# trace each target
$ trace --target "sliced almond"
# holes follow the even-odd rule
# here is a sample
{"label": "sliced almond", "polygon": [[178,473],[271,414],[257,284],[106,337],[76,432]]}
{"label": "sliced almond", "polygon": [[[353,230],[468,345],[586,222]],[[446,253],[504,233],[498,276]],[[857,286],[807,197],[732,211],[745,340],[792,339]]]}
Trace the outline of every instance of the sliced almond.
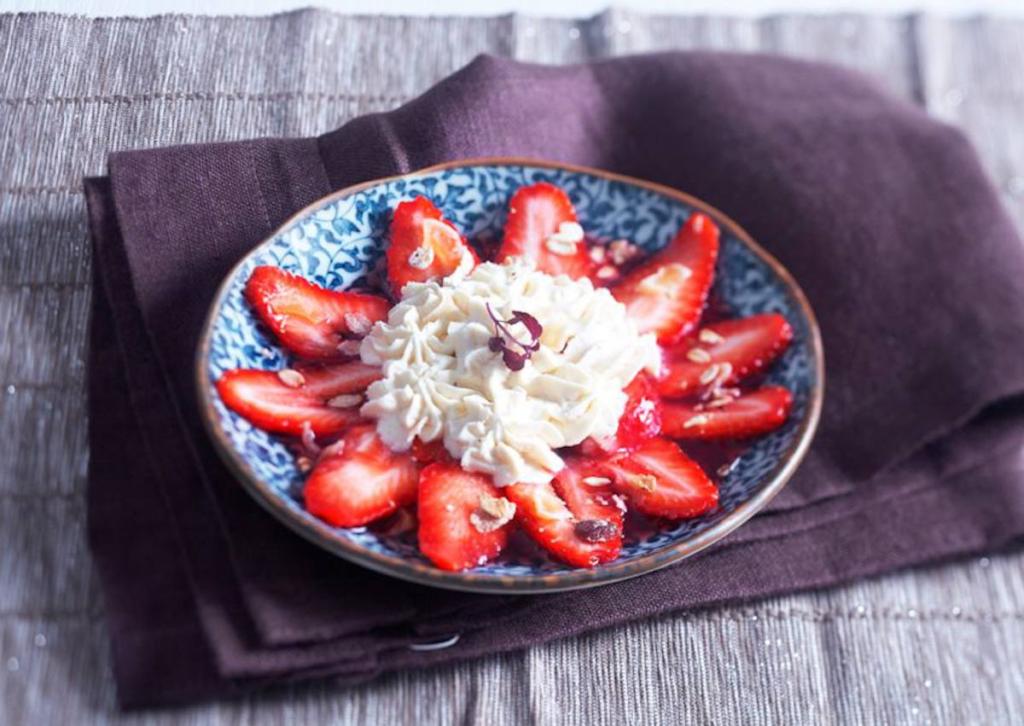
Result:
{"label": "sliced almond", "polygon": [[285,385],[291,388],[301,388],[305,383],[305,377],[298,371],[293,369],[288,368],[278,371],[277,375],[280,381]]}
{"label": "sliced almond", "polygon": [[698,337],[701,342],[707,343],[712,345],[720,343],[724,341],[724,337],[712,330],[705,328],[699,332]]}
{"label": "sliced almond", "polygon": [[706,385],[717,379],[719,374],[719,364],[710,364],[701,374],[699,380],[701,384]]}
{"label": "sliced almond", "polygon": [[589,251],[590,259],[596,264],[600,264],[604,263],[607,253],[606,247],[601,246],[593,246]]}
{"label": "sliced almond", "polygon": [[607,280],[615,278],[618,274],[618,270],[614,266],[608,265],[603,265],[597,270],[596,275],[597,279]]}
{"label": "sliced almond", "polygon": [[516,505],[504,497],[493,497],[484,493],[480,499],[480,508],[470,514],[470,523],[481,533],[491,532],[503,526],[513,519],[516,509]]}
{"label": "sliced almond", "polygon": [[637,487],[647,492],[653,492],[657,486],[658,480],[654,475],[648,474],[630,474],[627,481],[632,485]]}
{"label": "sliced almond", "polygon": [[372,326],[372,322],[364,315],[360,313],[346,313],[344,316],[344,322],[349,331],[356,335],[364,335],[369,332]]}
{"label": "sliced almond", "polygon": [[611,484],[611,479],[606,477],[596,476],[589,476],[582,479],[582,484],[589,486],[603,486]]}
{"label": "sliced almond", "polygon": [[552,253],[561,256],[568,256],[573,255],[576,251],[576,243],[568,241],[558,236],[553,235],[545,241],[545,247]]}
{"label": "sliced almond", "polygon": [[435,259],[435,255],[433,247],[426,245],[421,245],[412,252],[407,259],[410,266],[416,269],[423,270],[429,267]]}
{"label": "sliced almond", "polygon": [[616,265],[621,265],[635,257],[640,251],[638,247],[627,240],[622,239],[613,241],[609,246],[608,249],[613,261]]}
{"label": "sliced almond", "polygon": [[705,350],[701,348],[692,348],[687,352],[686,356],[691,362],[698,363],[710,363],[712,359],[710,354]]}
{"label": "sliced almond", "polygon": [[686,421],[683,425],[683,429],[706,425],[710,419],[706,414],[697,414]]}
{"label": "sliced almond", "polygon": [[671,263],[661,267],[655,272],[645,277],[639,284],[638,289],[645,293],[669,297],[675,294],[679,285],[692,275],[692,271],[687,266],[677,263]]}

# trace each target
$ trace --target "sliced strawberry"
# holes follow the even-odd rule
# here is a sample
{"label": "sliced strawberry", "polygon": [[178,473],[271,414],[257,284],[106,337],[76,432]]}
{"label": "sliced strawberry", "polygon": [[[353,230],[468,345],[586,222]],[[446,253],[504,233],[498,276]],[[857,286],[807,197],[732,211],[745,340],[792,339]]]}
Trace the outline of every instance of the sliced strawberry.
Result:
{"label": "sliced strawberry", "polygon": [[311,360],[332,360],[358,354],[357,347],[346,346],[347,338],[361,337],[368,332],[373,323],[386,318],[390,303],[382,297],[362,293],[335,291],[318,286],[301,277],[274,266],[262,266],[254,269],[245,287],[245,296],[260,318],[271,330],[284,346],[297,355]]}
{"label": "sliced strawberry", "polygon": [[[345,388],[354,383],[348,371],[332,379],[326,368],[316,374],[304,374],[290,369],[280,372],[260,370],[235,369],[225,372],[216,383],[217,389],[225,405],[258,427],[272,433],[300,436],[307,427],[318,437],[336,433],[361,420],[358,411],[358,401],[344,407],[329,405],[324,399],[335,396],[341,379],[345,379]],[[313,384],[305,384],[304,380],[313,380]]]}
{"label": "sliced strawberry", "polygon": [[456,462],[438,462],[425,467],[420,474],[418,504],[420,551],[440,569],[455,571],[476,567],[498,556],[507,543],[510,515],[505,521],[490,514],[487,510],[499,505],[511,510],[501,491],[494,486],[489,475],[465,471]]}
{"label": "sliced strawberry", "polygon": [[451,222],[443,218],[441,211],[426,197],[418,196],[412,200],[402,202],[395,208],[390,228],[390,243],[386,253],[388,277],[392,290],[397,296],[407,282],[422,282],[446,277],[457,269],[464,254],[469,254],[475,263],[479,261],[475,253]]}
{"label": "sliced strawberry", "polygon": [[715,386],[731,385],[763,370],[785,350],[793,338],[793,330],[784,317],[774,313],[723,321],[706,326],[697,334],[666,350],[658,388],[663,396],[676,397],[695,393],[702,385]]}
{"label": "sliced strawberry", "polygon": [[623,391],[629,396],[615,435],[607,437],[590,439],[584,442],[583,449],[588,455],[600,456],[600,454],[632,449],[644,441],[660,435],[662,425],[661,400],[654,381],[645,373],[640,373]]}
{"label": "sliced strawberry", "polygon": [[452,461],[452,458],[445,446],[442,439],[436,439],[430,442],[424,442],[417,437],[413,441],[411,449],[412,455],[417,462],[424,465],[440,461]]}
{"label": "sliced strawberry", "polygon": [[630,504],[646,514],[676,519],[696,517],[714,508],[718,501],[718,488],[697,463],[688,457],[675,443],[663,438],[650,439],[628,455],[608,461],[603,464],[614,476],[614,487],[627,496]]}
{"label": "sliced strawberry", "polygon": [[613,295],[626,306],[629,317],[635,322],[640,332],[654,332],[661,344],[670,344],[691,330],[699,321],[712,283],[719,245],[719,230],[713,221],[703,213],[695,212],[688,219],[668,246],[628,274],[613,290]]}
{"label": "sliced strawberry", "polygon": [[583,278],[590,274],[593,264],[579,228],[575,211],[569,198],[563,190],[549,183],[541,182],[519,188],[511,199],[502,243],[497,255],[497,261],[502,262],[513,256],[525,257],[533,261],[537,269],[552,275],[565,274],[575,279]]}
{"label": "sliced strawberry", "polygon": [[410,455],[391,451],[378,437],[372,424],[353,428],[344,438],[343,446],[331,446],[317,463],[306,483],[303,494],[307,510],[315,516],[336,527],[355,527],[364,525],[394,512],[400,507],[413,503],[416,499],[418,476],[418,466]]}
{"label": "sliced strawberry", "polygon": [[666,436],[678,439],[706,439],[745,438],[766,434],[783,424],[788,418],[792,403],[792,396],[786,388],[778,386],[769,386],[754,392],[742,395],[737,398],[721,398],[706,404],[694,404],[667,402],[663,403],[664,415],[663,429]]}
{"label": "sliced strawberry", "polygon": [[364,391],[369,384],[381,378],[382,374],[380,367],[367,365],[357,360],[331,364],[300,364],[294,369],[302,375],[301,392],[326,401],[343,394],[355,394]]}
{"label": "sliced strawberry", "polygon": [[551,484],[530,484],[518,483],[505,488],[505,494],[517,505],[516,517],[528,534],[556,558],[575,567],[591,567],[616,559],[620,552],[622,543],[623,511],[616,505],[615,494],[610,485],[612,481],[581,460],[570,460]]}

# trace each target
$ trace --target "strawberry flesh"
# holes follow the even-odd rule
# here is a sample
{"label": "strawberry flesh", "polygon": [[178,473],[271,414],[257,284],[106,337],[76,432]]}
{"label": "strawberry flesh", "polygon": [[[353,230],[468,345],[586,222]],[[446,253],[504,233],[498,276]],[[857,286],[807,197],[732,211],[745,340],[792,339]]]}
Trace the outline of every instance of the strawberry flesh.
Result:
{"label": "strawberry flesh", "polygon": [[343,439],[343,445],[330,447],[316,464],[305,485],[303,493],[307,511],[335,527],[355,527],[364,525],[391,514],[416,500],[418,473],[418,466],[409,454],[392,452],[378,437],[372,425],[354,427]]}
{"label": "strawberry flesh", "polygon": [[505,493],[516,505],[516,518],[527,533],[556,559],[576,567],[591,567],[617,559],[622,547],[623,511],[616,503],[615,493],[608,478],[601,476],[597,469],[583,460],[570,460],[551,484],[533,484],[517,483],[506,488]]}
{"label": "strawberry flesh", "polygon": [[450,221],[444,218],[441,211],[426,197],[418,196],[411,200],[402,202],[395,208],[390,228],[390,242],[386,253],[388,277],[392,292],[399,296],[404,285],[410,282],[423,282],[446,277],[457,269],[464,254],[469,254],[475,263],[479,262],[476,254]]}
{"label": "strawberry flesh", "polygon": [[[720,386],[734,384],[762,371],[782,354],[793,338],[793,329],[782,315],[772,313],[724,321],[708,325],[697,334],[666,350],[664,363],[658,383],[658,390],[664,397],[680,397],[698,392],[702,386],[711,385]],[[708,373],[712,366],[717,367]]]}
{"label": "strawberry flesh", "polygon": [[[219,395],[226,406],[260,428],[273,433],[300,437],[308,427],[317,436],[326,436],[334,434],[361,420],[356,406],[345,408],[332,407],[325,402],[333,396],[363,389],[371,371],[378,378],[380,373],[359,363],[318,369],[299,374],[306,382],[296,387],[286,384],[279,373],[274,371],[239,369],[226,371],[216,383]],[[358,365],[359,371],[351,370],[350,365]]]}
{"label": "strawberry flesh", "polygon": [[301,357],[312,360],[337,360],[353,354],[339,349],[345,339],[363,337],[373,323],[386,318],[390,304],[384,297],[360,293],[329,290],[314,284],[301,277],[274,266],[261,266],[254,269],[246,285],[245,296],[261,320],[287,349]]}
{"label": "strawberry flesh", "polygon": [[699,516],[714,508],[718,501],[718,488],[697,463],[688,457],[675,443],[663,438],[655,438],[646,442],[628,455],[608,460],[603,465],[613,476],[615,489],[627,497],[631,506],[646,514],[673,519],[684,519]]}
{"label": "strawberry flesh", "polygon": [[481,510],[482,496],[500,498],[503,494],[493,484],[488,475],[465,471],[455,462],[436,462],[423,469],[419,481],[418,507],[420,552],[442,570],[459,571],[482,565],[498,556],[507,543],[509,523],[488,531],[481,531],[474,522],[487,517]]}
{"label": "strawberry flesh", "polygon": [[620,419],[616,433],[608,437],[595,437],[583,442],[583,452],[589,455],[600,457],[605,454],[632,449],[644,441],[660,435],[662,424],[661,401],[654,381],[646,373],[640,373],[624,390],[628,397],[624,411]]}
{"label": "strawberry flesh", "polygon": [[640,333],[653,332],[661,345],[670,344],[690,331],[699,321],[713,280],[719,245],[719,230],[709,216],[696,211],[688,219],[668,246],[628,274],[612,291],[614,296],[626,306],[628,315],[636,324]]}
{"label": "strawberry flesh", "polygon": [[768,386],[756,391],[742,395],[720,406],[710,407],[706,404],[692,404],[666,401],[663,405],[664,422],[663,427],[665,435],[677,439],[702,439],[706,440],[753,437],[769,433],[783,424],[788,418],[792,403],[792,396],[786,388],[778,386]]}
{"label": "strawberry flesh", "polygon": [[538,270],[551,275],[565,274],[574,279],[579,279],[590,275],[593,265],[584,241],[560,244],[549,243],[549,239],[558,232],[563,223],[577,223],[576,212],[567,194],[557,186],[544,182],[528,186],[520,187],[511,199],[502,242],[497,255],[497,262],[501,263],[514,256],[524,257],[532,260]]}

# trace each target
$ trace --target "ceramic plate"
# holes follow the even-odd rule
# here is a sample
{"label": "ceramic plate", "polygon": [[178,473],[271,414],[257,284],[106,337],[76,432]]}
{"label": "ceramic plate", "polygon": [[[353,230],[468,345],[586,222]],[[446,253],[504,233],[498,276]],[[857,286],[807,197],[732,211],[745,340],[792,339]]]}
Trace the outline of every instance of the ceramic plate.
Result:
{"label": "ceramic plate", "polygon": [[[818,421],[823,395],[823,358],[818,328],[806,299],[790,275],[728,217],[695,198],[666,187],[597,170],[527,160],[487,159],[451,163],[396,177],[361,184],[330,195],[299,212],[239,262],[224,281],[212,305],[197,355],[197,386],[207,428],[225,461],[255,499],[294,531],[337,555],[383,573],[428,585],[480,592],[547,592],[604,584],[649,572],[690,556],[730,533],[763,507],[786,484],[806,452]],[[787,386],[795,396],[791,418],[781,429],[755,440],[720,483],[720,505],[714,512],[626,541],[619,560],[591,569],[573,569],[539,556],[493,563],[461,574],[438,570],[417,552],[413,535],[386,537],[364,528],[335,528],[306,513],[301,502],[302,478],[285,443],[249,424],[222,404],[213,383],[224,371],[235,368],[279,369],[289,365],[289,356],[259,322],[243,298],[243,288],[254,266],[276,265],[329,288],[344,289],[362,282],[384,252],[390,212],[398,202],[421,194],[427,196],[472,240],[499,239],[509,198],[518,187],[541,181],[551,182],[567,191],[588,234],[600,239],[630,239],[650,254],[667,243],[690,214],[702,210],[718,223],[723,233],[713,295],[737,317],[774,311],[785,315],[796,335],[785,355],[770,369],[769,382]]]}

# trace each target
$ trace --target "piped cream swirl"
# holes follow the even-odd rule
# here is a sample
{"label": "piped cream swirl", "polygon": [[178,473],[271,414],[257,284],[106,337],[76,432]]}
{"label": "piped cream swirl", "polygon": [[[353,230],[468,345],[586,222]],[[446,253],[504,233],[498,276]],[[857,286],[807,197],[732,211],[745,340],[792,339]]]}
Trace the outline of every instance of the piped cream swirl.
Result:
{"label": "piped cream swirl", "polygon": [[[613,434],[627,401],[623,389],[644,367],[655,371],[661,361],[654,336],[638,334],[626,311],[605,289],[595,289],[590,281],[545,275],[519,259],[504,264],[484,263],[471,270],[461,269],[441,282],[409,283],[402,289],[402,299],[390,310],[387,322],[377,322],[360,347],[364,363],[382,366],[383,378],[370,386],[361,414],[376,419],[381,438],[394,450],[407,450],[417,436],[426,443],[442,437],[445,447],[466,469],[491,474],[496,484],[549,481],[564,465],[556,449],[581,443],[587,437]],[[539,348],[520,371],[511,371],[487,344],[496,332],[487,304],[499,318],[509,319],[515,310],[529,313],[543,325]],[[516,323],[511,331],[523,340],[530,340],[525,328]]]}

